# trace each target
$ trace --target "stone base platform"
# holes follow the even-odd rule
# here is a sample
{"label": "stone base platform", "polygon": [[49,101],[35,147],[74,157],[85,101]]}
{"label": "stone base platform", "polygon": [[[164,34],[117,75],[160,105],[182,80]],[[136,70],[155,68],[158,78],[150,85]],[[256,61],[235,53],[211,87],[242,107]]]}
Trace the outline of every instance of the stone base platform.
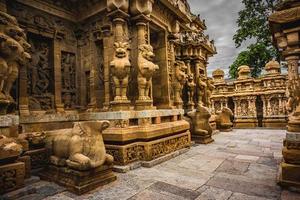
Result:
{"label": "stone base platform", "polygon": [[160,164],[178,156],[185,153],[189,151],[189,148],[185,148],[174,152],[158,158],[150,161],[139,161],[126,165],[127,166],[114,165],[113,170],[114,171],[120,173],[126,173],[130,171],[141,167],[150,168]]}
{"label": "stone base platform", "polygon": [[[18,189],[24,186],[25,172],[25,164],[22,162],[16,162],[14,163],[1,165],[0,168],[0,194],[1,194]],[[1,200],[1,196],[0,198]]]}
{"label": "stone base platform", "polygon": [[192,139],[195,143],[200,144],[208,144],[214,142],[214,138],[213,140],[210,135],[208,136],[200,136],[192,135]]}
{"label": "stone base platform", "polygon": [[116,177],[112,171],[112,165],[108,166],[104,165],[95,169],[90,170],[86,171],[79,171],[64,167],[58,167],[53,165],[49,165],[45,170],[40,173],[40,177],[45,180],[53,182],[65,187],[71,192],[76,193],[74,194],[80,195],[96,188],[107,184],[116,180]]}
{"label": "stone base platform", "polygon": [[285,119],[264,119],[263,122],[263,127],[270,128],[276,128],[285,129],[287,126],[287,120]]}
{"label": "stone base platform", "polygon": [[300,189],[300,165],[290,164],[283,162],[282,162],[280,166],[280,168],[278,180],[279,185],[280,185],[284,187],[295,187]]}
{"label": "stone base platform", "polygon": [[237,128],[254,128],[258,126],[258,121],[257,119],[245,118],[237,118],[239,119],[235,119],[234,122],[234,127]]}
{"label": "stone base platform", "polygon": [[190,147],[191,143],[191,137],[189,131],[185,131],[185,132],[170,136],[157,139],[154,138],[151,140],[143,142],[134,142],[127,144],[121,145],[123,144],[111,144],[105,145],[107,152],[113,156],[115,160],[115,164],[120,165],[126,165],[138,161],[151,161],[163,156],[184,148]]}

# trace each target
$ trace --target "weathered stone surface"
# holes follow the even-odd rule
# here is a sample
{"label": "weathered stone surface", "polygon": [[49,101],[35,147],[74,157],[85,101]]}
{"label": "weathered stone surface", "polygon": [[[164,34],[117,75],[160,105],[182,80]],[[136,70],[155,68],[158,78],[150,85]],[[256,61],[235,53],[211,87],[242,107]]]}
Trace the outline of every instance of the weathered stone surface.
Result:
{"label": "weathered stone surface", "polygon": [[216,170],[216,172],[224,172],[226,173],[240,175],[244,173],[248,170],[249,164],[248,162],[242,162],[234,160],[225,160]]}
{"label": "weathered stone surface", "polygon": [[205,191],[201,193],[202,194],[195,199],[198,200],[220,200],[229,199],[229,198],[232,194],[232,192],[223,189],[211,187],[210,187],[205,190]]}

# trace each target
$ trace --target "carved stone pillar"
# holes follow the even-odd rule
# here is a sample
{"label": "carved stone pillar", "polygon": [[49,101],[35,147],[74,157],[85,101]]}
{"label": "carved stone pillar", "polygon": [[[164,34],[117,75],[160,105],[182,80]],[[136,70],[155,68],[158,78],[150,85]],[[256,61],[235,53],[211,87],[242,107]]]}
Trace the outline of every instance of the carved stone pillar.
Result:
{"label": "carved stone pillar", "polygon": [[128,0],[118,1],[112,0],[108,0],[109,10],[110,11],[108,15],[112,21],[114,32],[114,59],[110,63],[110,72],[112,79],[113,84],[114,82],[114,92],[115,94],[114,101],[110,102],[112,109],[116,111],[125,110],[130,110],[130,101],[128,100],[127,93],[128,86],[131,69],[131,64],[129,60],[129,54],[128,50],[129,48],[128,39],[124,37],[125,29],[127,25],[126,21],[129,16],[128,11],[129,4]]}
{"label": "carved stone pillar", "polygon": [[20,69],[19,74],[20,78],[19,79],[19,111],[21,116],[26,116],[30,115],[29,108],[29,101],[27,89],[27,85],[28,81],[27,76],[27,67],[25,66]]}
{"label": "carved stone pillar", "polygon": [[61,95],[62,91],[62,87],[61,68],[61,43],[59,40],[55,39],[54,40],[54,79],[55,97],[55,107],[57,112],[64,112],[64,104],[62,103],[62,99]]}
{"label": "carved stone pillar", "polygon": [[103,50],[104,68],[104,89],[105,93],[103,106],[104,106],[103,110],[107,110],[109,109],[110,101],[110,72],[109,68],[110,62],[111,61],[109,53],[111,49],[111,38],[110,40],[111,32],[110,27],[103,27],[101,28],[103,39],[103,46],[104,52]]}
{"label": "carved stone pillar", "polygon": [[299,78],[298,66],[299,58],[298,56],[288,56],[286,59],[288,67],[288,77],[289,81],[294,80],[298,80]]}
{"label": "carved stone pillar", "polygon": [[154,56],[153,49],[149,42],[149,25],[148,23],[150,19],[150,15],[152,11],[152,6],[154,2],[153,0],[132,0],[130,5],[130,9],[133,21],[135,21],[137,29],[136,32],[135,44],[133,49],[132,56],[134,65],[136,65],[137,69],[138,94],[138,98],[135,103],[135,106],[137,110],[153,109],[152,81],[152,77],[155,71],[160,68],[151,61]]}

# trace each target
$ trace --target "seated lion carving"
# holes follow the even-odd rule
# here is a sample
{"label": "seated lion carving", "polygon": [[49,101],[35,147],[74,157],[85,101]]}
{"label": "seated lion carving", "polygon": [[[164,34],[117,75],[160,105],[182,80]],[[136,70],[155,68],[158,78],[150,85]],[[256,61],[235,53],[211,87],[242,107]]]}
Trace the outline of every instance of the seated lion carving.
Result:
{"label": "seated lion carving", "polygon": [[47,133],[48,137],[46,140],[46,146],[52,151],[52,155],[50,158],[50,162],[55,165],[60,166],[67,166],[73,169],[80,170],[87,170],[98,167],[104,164],[109,164],[113,163],[113,157],[106,153],[102,135],[102,131],[109,127],[110,122],[106,121],[89,121],[85,122],[75,122],[73,128],[69,129],[64,129]]}

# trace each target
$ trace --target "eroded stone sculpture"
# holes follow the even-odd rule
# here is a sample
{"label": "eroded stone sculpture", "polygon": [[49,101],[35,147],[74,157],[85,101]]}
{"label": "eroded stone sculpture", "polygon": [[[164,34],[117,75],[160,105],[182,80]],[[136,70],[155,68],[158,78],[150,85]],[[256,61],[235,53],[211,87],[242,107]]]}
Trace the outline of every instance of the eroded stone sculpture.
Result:
{"label": "eroded stone sculpture", "polygon": [[204,99],[207,86],[207,85],[203,79],[205,78],[201,77],[198,77],[197,84],[198,101],[198,105],[199,104],[203,105],[204,103],[203,99]]}
{"label": "eroded stone sculpture", "polygon": [[128,83],[130,72],[131,65],[129,60],[128,53],[129,44],[126,42],[115,42],[114,45],[115,51],[115,55],[114,60],[110,63],[110,67],[113,80],[115,88],[115,94],[114,101],[127,101],[127,91]]}
{"label": "eroded stone sculpture", "polygon": [[6,114],[8,106],[14,104],[15,100],[11,97],[10,92],[12,88],[14,82],[18,76],[19,68],[23,65],[30,59],[30,55],[26,51],[31,47],[26,41],[26,36],[23,29],[20,28],[16,19],[13,17],[3,12],[0,12],[0,54],[1,52],[0,60],[0,114]]}
{"label": "eroded stone sculpture", "polygon": [[233,122],[232,124],[233,112],[231,111],[232,110],[226,107],[223,107],[221,111],[217,116],[216,123],[217,121],[217,128],[221,131],[230,131],[232,130]]}
{"label": "eroded stone sculpture", "polygon": [[191,117],[191,131],[192,139],[197,143],[206,144],[210,143],[214,141],[211,137],[212,135],[212,128],[209,122],[211,115],[208,109],[205,107],[199,104],[198,105],[195,111],[192,111],[187,114],[190,119]]}
{"label": "eroded stone sculpture", "polygon": [[177,61],[175,64],[175,75],[174,92],[174,102],[177,106],[182,107],[183,102],[182,99],[182,93],[185,82],[186,84],[187,77],[186,72],[187,68],[184,62],[182,61]]}
{"label": "eroded stone sculpture", "polygon": [[87,192],[99,186],[110,182],[116,180],[116,176],[112,172],[113,157],[106,152],[102,135],[102,131],[108,128],[110,123],[107,121],[87,121],[83,122],[75,122],[73,128],[69,129],[62,129],[54,131],[46,132],[47,135],[46,140],[46,146],[51,153],[50,160],[51,165],[48,165],[45,171],[40,174],[43,179],[50,180],[67,187],[70,191],[80,194]]}
{"label": "eroded stone sculpture", "polygon": [[155,71],[159,70],[159,66],[153,63],[153,59],[155,55],[154,55],[152,46],[150,45],[144,44],[139,47],[138,64],[138,80],[139,96],[139,100],[151,100],[151,95],[150,93],[152,85],[152,76],[154,75]]}
{"label": "eroded stone sculpture", "polygon": [[62,134],[55,135],[49,142],[47,146],[51,148],[52,154],[50,158],[50,162],[55,165],[60,166],[67,166],[74,169],[79,170],[87,170],[98,167],[102,165],[106,162],[110,165],[113,161],[113,157],[106,153],[102,135],[102,131],[109,127],[109,121],[100,121],[98,122],[76,122],[73,128],[66,131]]}
{"label": "eroded stone sculpture", "polygon": [[193,74],[188,74],[187,79],[187,88],[188,102],[188,106],[194,106],[194,96],[196,84],[194,82],[194,78]]}

